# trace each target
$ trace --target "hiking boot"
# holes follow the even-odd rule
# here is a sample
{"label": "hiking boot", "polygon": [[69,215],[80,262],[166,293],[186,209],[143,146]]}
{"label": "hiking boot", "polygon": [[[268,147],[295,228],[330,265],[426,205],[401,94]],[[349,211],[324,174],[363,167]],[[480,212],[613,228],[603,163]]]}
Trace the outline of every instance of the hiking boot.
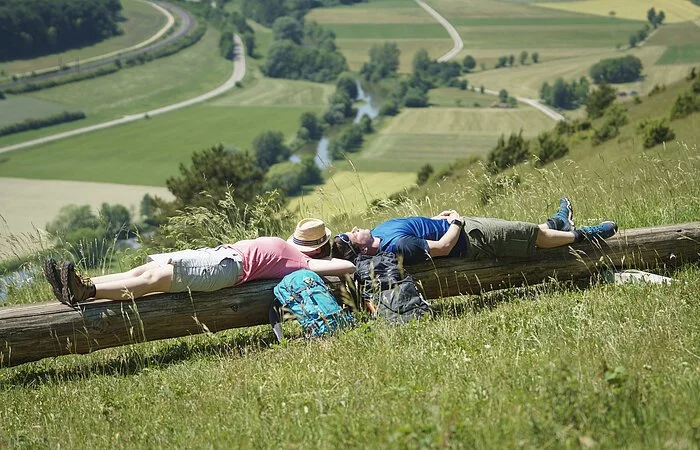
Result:
{"label": "hiking boot", "polygon": [[573,208],[570,201],[566,196],[560,200],[560,206],[555,215],[547,220],[547,226],[551,229],[562,231],[570,231],[574,230]]}
{"label": "hiking boot", "polygon": [[597,225],[591,226],[584,226],[576,230],[576,231],[580,237],[576,240],[580,242],[585,239],[589,240],[606,239],[615,235],[618,230],[618,227],[616,223],[611,221],[605,221]]}
{"label": "hiking boot", "polygon": [[58,301],[63,302],[62,293],[63,283],[62,285],[61,279],[60,272],[57,266],[57,262],[52,258],[44,260],[43,265],[43,272],[46,279],[51,286],[54,295]]}
{"label": "hiking boot", "polygon": [[93,289],[93,283],[88,279],[84,278],[77,274],[74,263],[72,262],[64,262],[61,269],[62,295],[63,302],[72,305],[86,300],[91,297],[91,292]]}

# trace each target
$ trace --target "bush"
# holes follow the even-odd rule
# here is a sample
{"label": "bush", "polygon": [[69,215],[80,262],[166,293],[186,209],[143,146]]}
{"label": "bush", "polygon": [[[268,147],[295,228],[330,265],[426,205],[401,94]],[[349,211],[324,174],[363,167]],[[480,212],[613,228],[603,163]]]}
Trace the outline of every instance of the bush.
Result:
{"label": "bush", "polygon": [[72,112],[64,111],[63,113],[45,118],[39,119],[28,119],[22,122],[10,125],[0,128],[0,136],[3,136],[11,134],[55,125],[84,119],[86,116],[82,111]]}
{"label": "bush", "polygon": [[535,154],[537,158],[536,166],[542,166],[552,161],[560,158],[568,154],[569,149],[563,139],[560,135],[547,132],[542,132],[537,139],[537,151]]}
{"label": "bush", "polygon": [[594,130],[594,134],[592,140],[593,145],[598,145],[606,141],[615,137],[619,134],[619,128],[628,122],[627,115],[627,109],[620,105],[614,105],[605,112],[603,125],[598,129]]}
{"label": "bush", "polygon": [[597,89],[591,92],[588,96],[586,102],[586,111],[589,119],[595,119],[603,116],[605,111],[614,101],[616,97],[616,90],[608,84],[603,82],[599,85]]}
{"label": "bush", "polygon": [[399,110],[399,106],[397,101],[393,99],[389,99],[382,102],[379,109],[379,116],[394,116],[398,114]]}
{"label": "bush", "polygon": [[421,167],[417,174],[417,178],[416,183],[418,185],[422,185],[426,183],[434,172],[434,169],[432,165],[428,163]]}
{"label": "bush", "polygon": [[510,167],[518,164],[526,160],[529,154],[529,144],[522,136],[522,130],[518,133],[512,133],[506,142],[504,135],[501,135],[495,148],[488,154],[487,165],[488,171],[494,174],[501,172]]}
{"label": "bush", "polygon": [[675,139],[675,134],[668,124],[666,119],[645,119],[638,125],[637,130],[643,140],[643,148],[650,148],[662,143],[671,141]]}
{"label": "bush", "polygon": [[643,67],[641,61],[637,57],[630,55],[624,56],[626,57],[605,59],[593,65],[589,71],[591,77],[596,84],[601,82],[614,83],[622,83],[635,81],[639,79]]}
{"label": "bush", "polygon": [[686,92],[678,96],[672,107],[670,117],[673,120],[685,117],[695,112],[700,111],[700,100],[696,98],[697,97],[690,92]]}

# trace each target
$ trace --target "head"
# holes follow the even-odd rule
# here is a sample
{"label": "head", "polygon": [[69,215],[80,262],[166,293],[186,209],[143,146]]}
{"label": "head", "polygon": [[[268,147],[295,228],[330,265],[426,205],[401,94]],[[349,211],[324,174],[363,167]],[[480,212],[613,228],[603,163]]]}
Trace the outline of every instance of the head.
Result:
{"label": "head", "polygon": [[373,244],[375,239],[372,235],[370,230],[354,227],[350,232],[342,233],[335,236],[333,242],[332,254],[335,257],[353,261],[361,254],[367,254],[373,248]]}
{"label": "head", "polygon": [[322,258],[330,255],[330,241],[331,231],[322,220],[313,218],[307,218],[301,220],[297,225],[293,234],[287,241],[299,250],[312,258]]}

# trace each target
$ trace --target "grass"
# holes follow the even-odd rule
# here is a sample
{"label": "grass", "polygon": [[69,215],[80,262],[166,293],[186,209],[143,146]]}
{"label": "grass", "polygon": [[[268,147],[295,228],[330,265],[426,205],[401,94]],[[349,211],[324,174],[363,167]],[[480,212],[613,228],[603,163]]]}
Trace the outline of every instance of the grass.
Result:
{"label": "grass", "polygon": [[481,94],[479,91],[463,90],[456,88],[442,88],[431,89],[428,93],[431,106],[458,107],[480,107],[487,106],[493,103],[497,100],[494,96],[486,94]]}
{"label": "grass", "polygon": [[353,211],[365,208],[374,200],[388,197],[392,193],[399,191],[415,182],[416,176],[415,172],[399,172],[395,171],[379,172],[375,171],[367,172],[356,172],[348,162],[342,161],[335,161],[333,170],[323,186],[315,188],[309,193],[303,196],[292,198],[289,205],[289,210],[297,210],[298,217],[329,217],[340,214],[344,211]]}
{"label": "grass", "polygon": [[[277,346],[267,326],[98,351],[91,355],[54,358],[0,371],[1,444],[10,447],[153,447],[378,448],[512,448],[516,447],[693,448],[699,445],[700,407],[700,341],[698,336],[700,271],[696,265],[671,274],[680,281],[669,286],[627,285],[594,285],[585,291],[552,284],[522,294],[512,292],[476,297],[455,297],[436,301],[437,318],[398,327],[371,321],[336,337],[310,341],[294,339]],[[635,136],[635,124],[644,117],[666,115],[674,98],[689,85],[683,83],[629,108],[630,121],[617,139],[592,149],[587,139],[577,139],[568,158],[539,170],[525,164],[517,169],[523,181],[515,190],[502,192],[486,205],[475,202],[482,175],[478,168],[456,167],[452,176],[427,185],[410,200],[394,207],[344,211],[330,222],[335,231],[354,224],[371,225],[392,216],[435,213],[451,207],[467,214],[540,221],[550,214],[561,194],[572,196],[580,226],[605,218],[616,219],[623,229],[700,220],[700,186],[696,180],[700,165],[696,115],[671,123],[682,141],[644,151]],[[35,298],[49,298],[49,288],[44,282],[33,291]]]}
{"label": "grass", "polygon": [[657,61],[657,64],[663,65],[676,64],[684,64],[700,62],[700,44],[694,42],[693,44],[673,45],[668,48]]}
{"label": "grass", "polygon": [[539,3],[537,6],[570,12],[577,12],[604,16],[608,16],[612,10],[615,12],[615,17],[636,20],[645,19],[647,11],[653,6],[657,11],[663,10],[666,16],[665,23],[674,23],[683,22],[700,17],[700,7],[695,6],[689,1],[659,0],[584,0],[573,2]]}
{"label": "grass", "polygon": [[483,157],[494,147],[500,134],[508,134],[523,129],[525,134],[531,136],[552,127],[553,121],[532,108],[522,106],[509,110],[489,108],[447,108],[406,109],[371,138],[362,153],[352,159],[359,171],[387,171],[392,170],[416,172],[420,167],[428,163],[438,167],[451,163],[456,159],[474,156]]}
{"label": "grass", "polygon": [[65,106],[57,103],[35,99],[23,96],[9,96],[5,99],[0,101],[0,127],[23,121],[32,118],[40,118],[54,115],[66,110]]}
{"label": "grass", "polygon": [[56,66],[79,59],[85,59],[131,47],[150,38],[165,25],[167,18],[159,11],[147,3],[137,0],[121,0],[123,8],[122,14],[127,20],[119,24],[124,33],[90,46],[31,59],[10,61],[5,63],[0,63],[0,69],[5,71],[7,75],[29,72],[35,70]]}
{"label": "grass", "polygon": [[[298,127],[298,121],[302,112],[315,109],[311,107],[247,107],[243,108],[219,107],[207,104],[194,106],[164,115],[47,144],[0,155],[0,176],[45,179],[52,179],[163,186],[168,177],[177,175],[179,164],[190,162],[191,153],[222,143],[226,146],[249,149],[253,139],[261,132],[267,130],[279,130],[289,137]],[[203,117],[207,118],[206,124],[194,126]]]}
{"label": "grass", "polygon": [[231,62],[226,60],[219,55],[217,48],[220,33],[211,27],[198,43],[172,56],[155,60],[144,65],[122,70],[114,74],[24,95],[31,98],[61,104],[67,109],[84,111],[89,117],[79,123],[61,125],[40,130],[10,136],[0,139],[0,147],[117,118],[124,115],[142,112],[188,99],[213,89],[229,78],[232,70]]}

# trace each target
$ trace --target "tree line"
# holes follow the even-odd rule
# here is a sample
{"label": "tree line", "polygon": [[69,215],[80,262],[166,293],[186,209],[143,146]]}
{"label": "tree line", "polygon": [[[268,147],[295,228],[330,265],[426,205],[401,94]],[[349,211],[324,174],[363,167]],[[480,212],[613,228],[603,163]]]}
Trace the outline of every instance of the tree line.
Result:
{"label": "tree line", "polygon": [[119,22],[121,18],[122,5],[119,0],[0,0],[0,43],[0,61],[34,57],[39,55],[53,53],[72,48],[93,44],[107,38],[121,33]]}
{"label": "tree line", "polygon": [[33,130],[58,124],[80,120],[86,117],[85,113],[81,111],[73,112],[65,111],[60,114],[55,115],[39,119],[28,119],[21,122],[5,126],[0,128],[0,136],[3,136],[30,130]]}

